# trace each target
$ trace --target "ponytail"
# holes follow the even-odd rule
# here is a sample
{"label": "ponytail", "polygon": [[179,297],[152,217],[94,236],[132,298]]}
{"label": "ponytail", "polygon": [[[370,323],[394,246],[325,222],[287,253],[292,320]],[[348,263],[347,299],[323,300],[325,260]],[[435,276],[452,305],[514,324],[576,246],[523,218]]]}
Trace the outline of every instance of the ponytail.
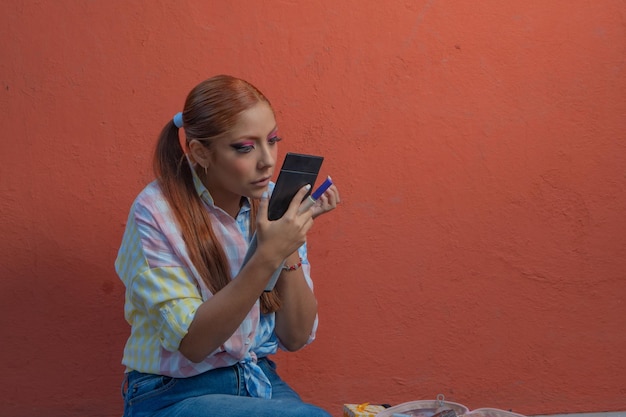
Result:
{"label": "ponytail", "polygon": [[[192,263],[196,268],[207,287],[214,294],[226,286],[230,281],[230,270],[226,255],[214,233],[209,215],[200,197],[195,189],[191,167],[188,163],[179,139],[179,128],[171,119],[162,130],[158,140],[155,152],[153,168],[157,179],[164,195],[174,213],[177,220]],[[280,306],[280,299],[275,289],[269,293],[264,292],[260,297],[261,311],[265,314],[278,310]],[[258,201],[252,201],[250,225],[254,228],[258,205]]]}

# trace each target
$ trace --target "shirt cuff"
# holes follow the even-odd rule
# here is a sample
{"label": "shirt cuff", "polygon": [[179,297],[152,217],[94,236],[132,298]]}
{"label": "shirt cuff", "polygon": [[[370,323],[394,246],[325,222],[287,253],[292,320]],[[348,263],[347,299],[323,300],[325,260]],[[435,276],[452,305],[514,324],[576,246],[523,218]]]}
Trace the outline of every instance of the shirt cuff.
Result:
{"label": "shirt cuff", "polygon": [[159,331],[160,335],[160,342],[164,349],[173,352],[178,349],[183,338],[187,333],[190,325],[202,300],[188,298],[170,301],[160,306],[159,311],[162,319]]}

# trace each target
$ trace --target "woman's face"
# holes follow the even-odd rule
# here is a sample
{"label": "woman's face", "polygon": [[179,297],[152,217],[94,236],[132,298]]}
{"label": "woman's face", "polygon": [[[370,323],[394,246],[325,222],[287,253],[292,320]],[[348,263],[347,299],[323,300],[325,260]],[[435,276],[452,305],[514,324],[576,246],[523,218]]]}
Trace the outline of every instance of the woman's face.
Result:
{"label": "woman's face", "polygon": [[267,188],[274,171],[277,157],[277,142],[281,140],[277,135],[277,128],[273,111],[267,103],[261,101],[252,107],[240,113],[238,121],[233,129],[226,135],[211,142],[209,160],[209,164],[204,182],[216,205],[232,215],[236,215],[239,209],[241,197],[260,198]]}

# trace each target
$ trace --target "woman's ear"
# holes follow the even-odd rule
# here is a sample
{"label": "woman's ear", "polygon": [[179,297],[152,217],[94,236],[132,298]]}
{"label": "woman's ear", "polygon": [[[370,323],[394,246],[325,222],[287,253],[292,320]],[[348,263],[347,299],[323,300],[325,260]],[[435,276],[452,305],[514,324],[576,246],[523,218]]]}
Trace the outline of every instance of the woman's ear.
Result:
{"label": "woman's ear", "polygon": [[199,141],[194,139],[190,141],[188,146],[189,148],[190,155],[195,162],[205,169],[209,167],[210,163],[210,150],[203,144]]}

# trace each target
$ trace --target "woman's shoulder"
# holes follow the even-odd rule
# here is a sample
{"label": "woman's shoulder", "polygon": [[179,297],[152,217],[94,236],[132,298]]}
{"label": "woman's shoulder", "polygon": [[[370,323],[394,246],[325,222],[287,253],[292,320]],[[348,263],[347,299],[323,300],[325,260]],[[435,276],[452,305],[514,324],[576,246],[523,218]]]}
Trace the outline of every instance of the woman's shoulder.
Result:
{"label": "woman's shoulder", "polygon": [[139,209],[151,211],[161,211],[169,209],[169,206],[163,193],[158,181],[154,180],[145,187],[136,197],[132,205],[132,208],[135,212]]}
{"label": "woman's shoulder", "polygon": [[158,179],[154,179],[145,186],[137,195],[135,201],[142,201],[154,198],[159,198],[163,196],[163,195]]}

